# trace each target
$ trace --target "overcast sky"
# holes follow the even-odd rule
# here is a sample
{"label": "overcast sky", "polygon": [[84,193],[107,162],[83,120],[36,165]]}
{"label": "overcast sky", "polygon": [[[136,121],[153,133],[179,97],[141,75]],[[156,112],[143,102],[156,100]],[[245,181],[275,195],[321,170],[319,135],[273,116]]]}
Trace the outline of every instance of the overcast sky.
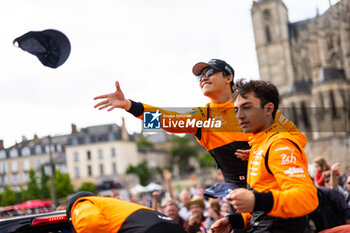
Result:
{"label": "overcast sky", "polygon": [[[0,24],[1,28],[0,45],[0,139],[4,140],[5,148],[21,141],[23,135],[32,140],[34,133],[40,137],[70,133],[72,122],[79,128],[95,125],[114,123],[121,124],[121,118],[125,116],[127,129],[131,133],[141,131],[141,122],[121,110],[102,111],[92,108],[95,103],[93,96],[113,92],[115,80],[119,80],[126,97],[138,101],[162,107],[188,107],[205,105],[208,101],[201,93],[196,80],[191,72],[192,66],[199,61],[207,61],[212,58],[224,59],[234,67],[237,78],[259,78],[252,25],[250,14],[252,1],[244,0],[101,0],[0,0]],[[44,66],[33,56],[12,45],[13,40],[29,31],[40,31],[46,29],[54,29],[62,31],[70,39],[72,50],[69,58],[60,68],[52,69]],[[291,22],[314,17],[318,6],[320,13],[325,11],[329,5],[329,0],[285,0]]]}

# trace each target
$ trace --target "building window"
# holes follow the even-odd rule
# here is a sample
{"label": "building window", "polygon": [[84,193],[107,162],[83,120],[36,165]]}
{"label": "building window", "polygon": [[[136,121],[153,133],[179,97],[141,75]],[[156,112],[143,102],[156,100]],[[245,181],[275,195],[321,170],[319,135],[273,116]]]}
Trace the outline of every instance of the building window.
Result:
{"label": "building window", "polygon": [[53,145],[50,146],[48,145],[45,146],[45,151],[46,153],[55,152],[55,146]]}
{"label": "building window", "polygon": [[103,159],[103,152],[100,148],[98,151],[98,157],[99,159]]}
{"label": "building window", "polygon": [[87,151],[87,160],[91,160],[91,152],[89,151]]}
{"label": "building window", "polygon": [[25,156],[29,156],[30,154],[30,149],[28,147],[24,147],[21,152],[22,152],[22,155]]}
{"label": "building window", "polygon": [[103,164],[100,164],[99,168],[100,166],[100,174],[101,176],[104,175],[104,168]]}
{"label": "building window", "polygon": [[80,176],[79,166],[78,168],[76,165],[75,170],[75,178],[79,178]]}
{"label": "building window", "polygon": [[23,172],[23,182],[25,183],[29,181],[29,173],[25,172],[24,174]]}
{"label": "building window", "polygon": [[89,135],[88,137],[87,135],[84,139],[84,143],[86,144],[90,144],[91,142]]}
{"label": "building window", "polygon": [[13,174],[12,177],[12,183],[16,185],[19,183],[19,175],[17,174]]}
{"label": "building window", "polygon": [[0,153],[0,159],[6,159],[6,151],[5,150],[1,150]]}
{"label": "building window", "polygon": [[88,172],[88,176],[91,177],[92,175],[92,169],[91,165],[88,165],[87,168]]}
{"label": "building window", "polygon": [[74,152],[74,156],[73,154],[74,158],[74,162],[80,161],[79,160],[79,156],[78,152]]}
{"label": "building window", "polygon": [[0,176],[1,184],[3,185],[7,184],[5,182],[5,176]]}
{"label": "building window", "polygon": [[319,94],[320,102],[320,106],[322,110],[323,111],[324,111],[325,105],[324,98],[322,94],[322,93]]}
{"label": "building window", "polygon": [[112,165],[112,170],[114,175],[117,174],[117,167],[115,162],[113,162]]}
{"label": "building window", "polygon": [[5,174],[8,172],[8,164],[7,163],[3,163],[1,167],[1,172]]}
{"label": "building window", "polygon": [[17,149],[13,148],[15,149],[11,149],[9,153],[10,153],[10,157],[13,158],[17,158],[18,157],[18,153]]}
{"label": "building window", "polygon": [[266,40],[267,44],[270,44],[272,42],[270,29],[269,26],[266,25],[265,28]]}
{"label": "building window", "polygon": [[111,148],[111,156],[114,158],[116,156],[116,152],[115,148]]}
{"label": "building window", "polygon": [[36,162],[35,166],[36,164],[35,168],[36,166],[36,169],[39,169],[43,163],[44,162],[40,159],[37,159]]}
{"label": "building window", "polygon": [[16,161],[12,161],[11,166],[11,171],[14,172],[18,172],[18,162]]}
{"label": "building window", "polygon": [[331,105],[332,117],[335,118],[337,117],[336,105],[335,100],[334,92],[331,90],[330,89],[329,94]]}
{"label": "building window", "polygon": [[327,49],[330,50],[334,48],[334,44],[332,35],[328,35],[326,41],[327,39]]}
{"label": "building window", "polygon": [[73,139],[72,137],[72,145],[77,145],[78,144],[78,140],[75,136]]}
{"label": "building window", "polygon": [[310,125],[307,112],[306,104],[305,102],[301,102],[301,107],[302,117],[305,128],[309,128],[310,126]]}
{"label": "building window", "polygon": [[269,10],[264,10],[263,13],[263,18],[265,25],[265,31],[266,43],[269,44],[272,42],[271,32],[270,29],[269,25],[271,24],[271,14]]}
{"label": "building window", "polygon": [[30,161],[27,159],[23,161],[23,170],[25,171],[29,171],[30,169]]}
{"label": "building window", "polygon": [[292,110],[293,121],[296,126],[298,126],[298,121],[297,110],[294,103],[291,104]]}
{"label": "building window", "polygon": [[40,145],[36,145],[34,151],[35,149],[35,154],[41,154],[42,153],[42,149]]}
{"label": "building window", "polygon": [[3,184],[6,185],[8,184],[8,176],[5,175],[3,180]]}
{"label": "building window", "polygon": [[263,13],[264,20],[265,22],[269,22],[271,18],[271,15],[269,10],[264,10]]}
{"label": "building window", "polygon": [[62,145],[58,144],[57,145],[57,152],[62,152]]}

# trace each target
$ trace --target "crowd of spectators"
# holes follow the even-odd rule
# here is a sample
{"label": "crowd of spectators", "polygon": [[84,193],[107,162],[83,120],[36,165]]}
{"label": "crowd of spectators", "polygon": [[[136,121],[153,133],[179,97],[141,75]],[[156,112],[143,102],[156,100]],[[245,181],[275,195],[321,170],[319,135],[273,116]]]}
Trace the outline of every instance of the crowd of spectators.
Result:
{"label": "crowd of spectators", "polygon": [[[189,233],[208,232],[212,224],[219,219],[225,217],[232,211],[231,207],[225,197],[213,198],[203,195],[203,190],[208,187],[197,187],[197,176],[191,175],[191,186],[186,189],[178,190],[173,190],[172,178],[173,179],[172,173],[168,170],[163,170],[164,186],[163,190],[140,194],[131,195],[129,201],[144,205],[152,208],[167,215],[177,222]],[[316,171],[311,175],[318,190],[320,203],[318,209],[309,216],[312,221],[311,227],[316,232],[338,232],[336,230],[342,228],[337,228],[333,231],[325,229],[347,224],[350,224],[350,173],[341,170],[340,163],[335,163],[330,166],[325,159],[320,157],[315,159],[312,163]],[[2,212],[2,217],[12,217],[22,215],[43,213],[51,211],[50,207],[41,207],[43,208],[24,209],[13,209],[8,211]],[[222,182],[222,176],[218,172],[217,181]],[[115,198],[120,198],[117,191]],[[59,209],[65,209],[60,206]]]}

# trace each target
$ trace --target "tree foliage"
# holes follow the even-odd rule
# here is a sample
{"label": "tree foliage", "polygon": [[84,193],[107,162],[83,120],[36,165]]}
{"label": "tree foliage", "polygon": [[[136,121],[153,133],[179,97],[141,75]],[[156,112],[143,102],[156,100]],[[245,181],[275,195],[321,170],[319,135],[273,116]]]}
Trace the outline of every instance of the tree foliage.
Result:
{"label": "tree foliage", "polygon": [[200,150],[200,146],[195,142],[193,137],[186,135],[182,137],[176,135],[172,135],[171,140],[171,146],[170,153],[171,155],[179,165],[180,171],[190,171],[191,169],[189,166],[189,158],[197,156]]}
{"label": "tree foliage", "polygon": [[151,175],[151,173],[148,167],[146,162],[144,161],[136,166],[130,165],[127,170],[126,173],[130,174],[130,173],[138,175],[139,179],[140,179],[140,183],[143,185],[147,185],[149,179]]}
{"label": "tree foliage", "polygon": [[47,174],[46,176],[45,170],[43,164],[41,167],[41,177],[40,182],[41,192],[42,198],[47,199],[51,197],[50,189],[48,187],[48,185],[47,185],[50,179],[50,178]]}
{"label": "tree foliage", "polygon": [[79,192],[82,191],[86,191],[91,192],[96,194],[97,193],[96,190],[96,185],[94,183],[90,182],[83,182],[81,186],[78,190]]}
{"label": "tree foliage", "polygon": [[209,152],[205,153],[199,156],[198,159],[200,166],[201,167],[216,167],[216,164],[213,158]]}
{"label": "tree foliage", "polygon": [[[56,170],[55,173],[55,177],[56,195],[57,199],[66,197],[68,195],[72,193],[73,193],[73,186],[70,180],[69,175],[70,174],[62,174],[60,170]],[[52,182],[48,182],[48,187],[50,187],[51,183]]]}
{"label": "tree foliage", "polygon": [[15,192],[7,186],[4,187],[4,192],[2,193],[1,202],[1,206],[7,206],[16,204],[18,201],[17,197]]}
{"label": "tree foliage", "polygon": [[136,142],[138,147],[153,147],[154,145],[154,144],[146,139],[147,138],[142,137],[141,138],[136,141],[138,142]]}
{"label": "tree foliage", "polygon": [[35,171],[32,169],[30,169],[29,172],[29,180],[27,183],[27,188],[26,192],[22,193],[26,196],[23,197],[24,200],[29,200],[38,199],[42,198],[41,188],[39,186],[37,180],[38,179],[36,175],[35,176]]}

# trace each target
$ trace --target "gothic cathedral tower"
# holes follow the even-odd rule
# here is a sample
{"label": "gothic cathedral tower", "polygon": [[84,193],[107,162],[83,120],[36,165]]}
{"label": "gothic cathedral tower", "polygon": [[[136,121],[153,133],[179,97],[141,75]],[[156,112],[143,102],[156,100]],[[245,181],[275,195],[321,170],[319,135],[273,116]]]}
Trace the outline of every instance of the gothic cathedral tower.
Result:
{"label": "gothic cathedral tower", "polygon": [[294,77],[291,56],[291,52],[289,40],[288,25],[288,12],[286,7],[281,0],[261,0],[257,1],[254,1],[251,11],[254,31],[257,55],[259,65],[260,79],[273,82],[278,88],[282,96],[286,94],[290,89]]}

